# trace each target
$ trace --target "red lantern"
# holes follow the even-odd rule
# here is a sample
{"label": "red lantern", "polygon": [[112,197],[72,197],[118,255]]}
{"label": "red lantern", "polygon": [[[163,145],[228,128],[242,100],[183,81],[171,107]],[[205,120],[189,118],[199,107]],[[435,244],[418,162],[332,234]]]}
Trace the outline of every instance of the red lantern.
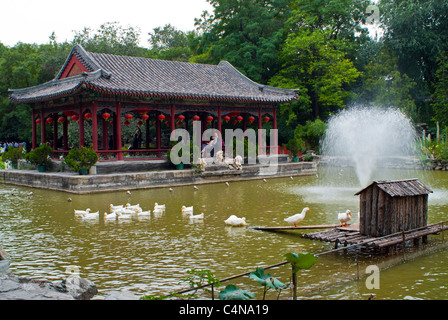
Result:
{"label": "red lantern", "polygon": [[47,118],[46,120],[46,124],[50,124],[53,123],[53,118]]}
{"label": "red lantern", "polygon": [[228,115],[224,116],[224,119],[226,123],[230,121],[231,117],[230,119],[230,116],[226,116]]}
{"label": "red lantern", "polygon": [[263,121],[266,123],[270,121],[270,118],[267,116],[263,118]]}
{"label": "red lantern", "polygon": [[238,122],[235,118],[232,122],[235,126]]}
{"label": "red lantern", "polygon": [[161,122],[162,121],[165,119],[165,115],[161,114],[158,116],[158,118]]}
{"label": "red lantern", "polygon": [[166,121],[165,124],[168,128],[170,126],[170,122],[168,121]]}
{"label": "red lantern", "polygon": [[182,121],[178,121],[176,124],[178,126],[180,126],[184,123]]}
{"label": "red lantern", "polygon": [[78,121],[79,120],[79,116],[75,114],[76,115],[71,116],[71,120],[74,121]]}
{"label": "red lantern", "polygon": [[138,121],[137,124],[138,126],[142,126],[143,125],[143,121]]}
{"label": "red lantern", "polygon": [[195,115],[195,117],[194,115],[192,119],[195,121],[197,121],[201,118],[197,115]]}
{"label": "red lantern", "polygon": [[180,116],[179,114],[178,119],[181,123],[185,118],[185,116],[181,115]]}
{"label": "red lantern", "polygon": [[212,122],[213,121],[213,117],[212,116],[208,116],[207,118],[207,122]]}
{"label": "red lantern", "polygon": [[241,116],[239,116],[236,118],[238,122],[241,122],[243,119],[243,117]]}
{"label": "red lantern", "polygon": [[144,114],[141,116],[142,120],[147,121],[149,119],[149,115],[145,114]]}
{"label": "red lantern", "polygon": [[41,119],[37,119],[35,120],[36,124],[41,124],[42,120],[41,122]]}
{"label": "red lantern", "polygon": [[248,119],[249,124],[253,123],[255,119],[256,118],[252,116],[251,115]]}
{"label": "red lantern", "polygon": [[65,117],[62,117],[62,116],[58,118],[58,122],[63,123],[65,122]]}
{"label": "red lantern", "polygon": [[148,109],[145,109],[141,110],[136,111],[141,115],[143,115],[149,112],[149,110]]}
{"label": "red lantern", "polygon": [[124,123],[124,125],[128,126],[129,124],[130,126],[130,122],[127,120],[125,120]]}
{"label": "red lantern", "polygon": [[130,114],[126,114],[125,117],[126,120],[130,120],[134,117]]}
{"label": "red lantern", "polygon": [[92,118],[92,114],[88,112],[87,111],[84,115],[84,119],[87,119],[88,120]]}
{"label": "red lantern", "polygon": [[110,114],[106,112],[102,114],[102,118],[107,121],[110,117]]}

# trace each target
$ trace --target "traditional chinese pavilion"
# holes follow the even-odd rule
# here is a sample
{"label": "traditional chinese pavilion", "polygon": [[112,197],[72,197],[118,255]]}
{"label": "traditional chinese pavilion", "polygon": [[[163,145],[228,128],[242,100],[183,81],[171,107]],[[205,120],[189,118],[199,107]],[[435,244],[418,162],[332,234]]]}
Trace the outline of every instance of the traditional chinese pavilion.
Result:
{"label": "traditional chinese pavilion", "polygon": [[[272,124],[272,128],[277,129],[276,109],[280,103],[288,102],[299,98],[296,90],[282,89],[255,83],[242,74],[228,62],[223,61],[216,65],[211,65],[161,60],[87,52],[83,47],[76,45],[71,51],[60,71],[54,80],[33,87],[9,90],[11,102],[31,104],[32,110],[32,149],[38,145],[38,136],[40,130],[40,143],[47,143],[51,142],[56,153],[65,153],[69,151],[68,126],[75,126],[79,135],[79,146],[84,146],[87,139],[102,158],[122,160],[123,156],[122,130],[124,126],[133,123],[142,129],[142,142],[138,149],[133,151],[137,154],[160,154],[170,148],[162,138],[164,131],[168,137],[170,132],[179,127],[190,129],[192,121],[202,121],[204,130],[207,126],[222,130],[223,126],[239,125],[244,127],[248,124],[262,128],[264,122]],[[48,139],[47,130],[52,130],[52,139]]]}

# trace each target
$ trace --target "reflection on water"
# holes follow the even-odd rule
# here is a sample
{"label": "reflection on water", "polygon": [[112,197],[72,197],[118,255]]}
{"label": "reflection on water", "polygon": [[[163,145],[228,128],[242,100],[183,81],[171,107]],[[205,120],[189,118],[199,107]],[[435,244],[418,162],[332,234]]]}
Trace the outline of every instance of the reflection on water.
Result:
{"label": "reflection on water", "polygon": [[[254,270],[256,266],[265,266],[283,261],[283,255],[289,252],[323,252],[331,249],[333,245],[300,238],[302,231],[271,233],[224,226],[224,221],[232,214],[246,218],[250,226],[285,226],[284,218],[301,211],[307,205],[312,211],[305,219],[306,224],[326,224],[337,223],[337,213],[348,209],[358,213],[358,197],[353,196],[360,188],[348,178],[330,186],[321,184],[324,174],[321,170],[318,176],[272,179],[265,183],[261,181],[234,182],[228,187],[224,184],[201,185],[197,191],[190,187],[175,187],[172,193],[167,188],[133,191],[131,195],[121,192],[86,195],[69,195],[65,193],[0,185],[0,243],[12,257],[11,268],[14,274],[58,280],[63,279],[66,266],[75,265],[80,267],[81,276],[93,281],[103,294],[112,290],[130,290],[137,294],[164,294],[185,288],[187,283],[179,283],[189,275],[185,272],[190,269],[209,269],[219,278]],[[445,299],[447,275],[444,268],[445,255],[443,251],[381,272],[381,289],[376,292],[377,297],[394,299],[409,296],[431,299]],[[349,281],[357,271],[353,256],[340,253],[321,257],[313,268],[300,274],[300,296],[309,299],[363,299],[369,292],[362,281]],[[142,205],[143,210],[152,210],[155,202],[168,206],[165,213],[135,220],[117,221],[82,221],[74,217],[73,210],[90,208],[94,211],[107,212],[110,203],[123,204],[129,203]],[[429,220],[434,222],[448,219],[447,208],[448,173],[438,172],[430,174],[421,179],[435,191],[430,197]],[[193,222],[181,214],[181,205],[194,206],[194,214],[204,213],[204,220]],[[271,274],[286,282],[290,280],[290,270],[287,266],[270,270]],[[246,277],[233,282],[259,294],[259,286]],[[286,289],[282,296],[285,300],[291,296]],[[345,168],[343,173],[350,177],[350,170]],[[370,263],[369,257],[362,257],[364,263]],[[393,172],[394,177],[401,173]],[[405,273],[406,277],[397,276]]]}

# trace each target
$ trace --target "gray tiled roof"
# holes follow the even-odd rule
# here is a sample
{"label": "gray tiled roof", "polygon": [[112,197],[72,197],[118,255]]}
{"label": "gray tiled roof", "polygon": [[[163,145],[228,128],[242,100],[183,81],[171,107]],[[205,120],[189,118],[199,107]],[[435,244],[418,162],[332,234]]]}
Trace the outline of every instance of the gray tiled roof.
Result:
{"label": "gray tiled roof", "polygon": [[[161,60],[87,52],[77,44],[72,50],[64,65],[55,80],[33,87],[22,89],[10,90],[10,100],[23,103],[48,100],[53,98],[72,94],[78,90],[84,85],[92,90],[100,91],[118,94],[160,96],[182,98],[264,102],[280,103],[297,99],[298,95],[296,90],[283,89],[262,85],[254,82],[243,75],[228,62],[223,61],[216,65],[211,65]],[[89,71],[77,76],[64,79],[59,79],[68,62],[74,53]]]}
{"label": "gray tiled roof", "polygon": [[422,195],[426,195],[432,193],[433,191],[422,183],[417,179],[403,179],[405,180],[385,181],[375,181],[371,184],[354,195],[358,195],[371,186],[375,185],[388,194],[392,197],[402,197]]}

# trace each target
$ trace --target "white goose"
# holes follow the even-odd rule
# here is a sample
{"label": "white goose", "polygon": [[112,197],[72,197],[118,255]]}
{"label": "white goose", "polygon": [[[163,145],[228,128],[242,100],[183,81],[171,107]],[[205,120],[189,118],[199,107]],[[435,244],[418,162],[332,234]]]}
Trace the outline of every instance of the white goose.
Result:
{"label": "white goose", "polygon": [[122,205],[116,205],[110,204],[109,207],[110,210],[114,211],[119,210],[124,208],[124,206]]}
{"label": "white goose", "polygon": [[114,212],[107,214],[109,213],[104,213],[104,219],[107,220],[117,220],[118,218],[119,212],[114,211]]}
{"label": "white goose", "polygon": [[80,217],[90,212],[91,210],[92,209],[88,208],[85,210],[76,210],[75,208],[74,213],[74,214],[76,217]]}
{"label": "white goose", "polygon": [[192,215],[193,213],[193,206],[188,207],[184,206],[182,206],[181,209],[182,210],[182,214],[187,215]]}
{"label": "white goose", "polygon": [[350,210],[346,210],[346,212],[344,213],[338,213],[338,219],[340,223],[341,223],[343,227],[346,227],[351,219],[352,215]]}
{"label": "white goose", "polygon": [[202,214],[195,215],[191,215],[189,216],[190,220],[199,220],[204,219],[204,213],[200,213]]}
{"label": "white goose", "polygon": [[231,215],[226,221],[225,219],[225,224],[229,226],[233,226],[236,227],[241,226],[245,226],[247,225],[246,218],[244,217],[240,218],[234,215]]}
{"label": "white goose", "polygon": [[161,205],[160,205],[156,202],[154,206],[154,211],[165,211],[166,207],[166,205],[165,204]]}
{"label": "white goose", "polygon": [[99,220],[100,214],[99,216],[99,211],[95,212],[91,212],[90,214],[90,212],[83,215],[81,215],[81,219],[86,220]]}
{"label": "white goose", "polygon": [[284,221],[288,222],[288,223],[297,227],[297,224],[304,220],[305,216],[308,211],[311,212],[311,210],[307,207],[305,207],[300,214],[296,214],[287,218],[284,219]]}
{"label": "white goose", "polygon": [[124,207],[124,209],[128,209],[131,210],[135,209],[140,208],[140,205],[139,204],[133,205],[132,205],[129,203],[127,203]]}

